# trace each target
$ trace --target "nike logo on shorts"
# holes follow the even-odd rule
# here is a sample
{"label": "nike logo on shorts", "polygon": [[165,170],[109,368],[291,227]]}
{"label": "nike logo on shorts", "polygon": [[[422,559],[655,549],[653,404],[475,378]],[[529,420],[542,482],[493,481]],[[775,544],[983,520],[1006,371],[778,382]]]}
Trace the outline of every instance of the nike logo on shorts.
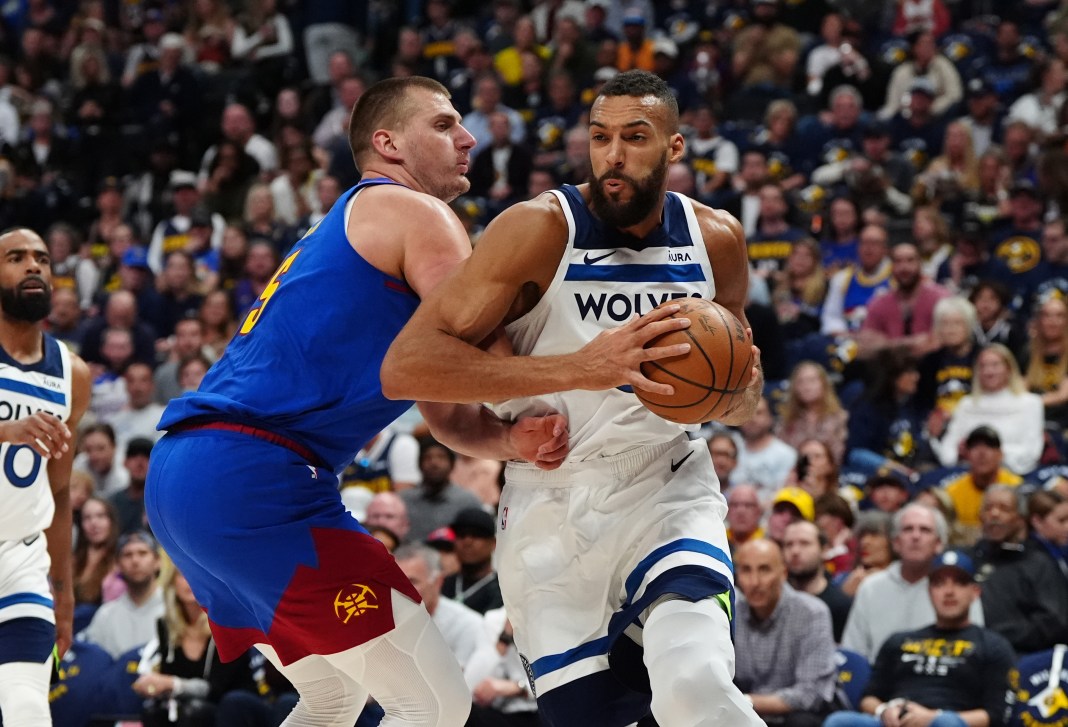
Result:
{"label": "nike logo on shorts", "polygon": [[589,265],[594,264],[615,254],[616,251],[613,251],[606,254],[599,256],[595,257],[591,257],[589,253],[586,253],[584,257],[584,264]]}
{"label": "nike logo on shorts", "polygon": [[676,472],[689,458],[693,453],[693,451],[691,451],[677,463],[672,461],[670,468],[672,472]]}

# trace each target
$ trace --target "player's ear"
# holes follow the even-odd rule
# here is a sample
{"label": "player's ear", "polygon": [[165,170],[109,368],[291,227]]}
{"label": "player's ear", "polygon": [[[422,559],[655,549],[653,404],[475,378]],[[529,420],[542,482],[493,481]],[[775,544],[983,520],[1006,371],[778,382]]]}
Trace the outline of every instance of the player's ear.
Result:
{"label": "player's ear", "polygon": [[685,152],[685,140],[681,133],[676,133],[671,137],[669,156],[669,162],[672,163],[680,161],[683,157]]}
{"label": "player's ear", "polygon": [[378,154],[388,160],[399,160],[400,156],[400,151],[398,147],[398,140],[392,131],[385,129],[377,129],[372,136],[372,145]]}

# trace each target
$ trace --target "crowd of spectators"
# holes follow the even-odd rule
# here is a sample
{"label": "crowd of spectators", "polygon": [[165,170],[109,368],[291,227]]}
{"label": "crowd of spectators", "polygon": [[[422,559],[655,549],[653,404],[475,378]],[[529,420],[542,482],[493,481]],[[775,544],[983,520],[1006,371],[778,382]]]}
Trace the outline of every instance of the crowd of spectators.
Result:
{"label": "crowd of spectators", "polygon": [[[746,232],[753,276],[747,312],[763,355],[768,394],[753,420],[738,430],[704,428],[726,499],[731,546],[741,546],[739,642],[753,647],[739,662],[739,679],[769,722],[816,723],[834,708],[910,710],[890,680],[899,649],[931,673],[953,672],[954,662],[929,641],[889,636],[944,625],[966,600],[973,624],[1007,640],[1022,670],[1009,693],[1018,714],[1047,684],[1027,686],[1026,671],[1068,632],[1068,2],[964,0],[633,0],[398,0],[28,0],[0,6],[0,228],[24,224],[44,235],[53,259],[55,286],[48,329],[90,362],[94,386],[73,479],[79,641],[51,695],[58,725],[85,725],[91,715],[141,714],[152,725],[180,711],[187,724],[277,724],[295,696],[260,657],[221,670],[190,593],[144,528],[142,496],[159,414],[170,399],[198,386],[287,252],[358,178],[346,139],[349,111],[366,87],[382,77],[421,74],[441,80],[477,141],[469,191],[452,205],[473,238],[503,209],[560,184],[585,182],[590,172],[585,114],[601,82],[634,67],[657,73],[677,92],[687,156],[666,170],[669,188],[737,215]],[[408,433],[419,422],[403,421],[369,442],[342,478],[344,500],[401,558],[467,670],[481,724],[537,722],[492,568],[492,522],[501,464],[468,459]],[[831,682],[876,661],[878,692],[849,703]],[[948,572],[983,589],[966,597],[927,576],[951,546],[969,559]],[[954,699],[913,709],[989,709]],[[775,645],[775,635],[797,632],[810,647]],[[1031,710],[1028,725],[1065,715]],[[983,671],[987,695],[1007,686]]]}

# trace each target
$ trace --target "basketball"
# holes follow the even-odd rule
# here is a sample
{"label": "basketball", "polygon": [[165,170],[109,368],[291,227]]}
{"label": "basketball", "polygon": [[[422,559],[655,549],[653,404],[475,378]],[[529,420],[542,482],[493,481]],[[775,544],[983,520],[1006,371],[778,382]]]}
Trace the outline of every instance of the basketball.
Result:
{"label": "basketball", "polygon": [[674,386],[674,395],[668,396],[634,389],[638,399],[652,412],[669,421],[685,424],[701,423],[721,417],[735,404],[735,397],[743,395],[753,363],[752,348],[742,324],[729,310],[713,301],[697,298],[666,301],[657,308],[679,303],[681,309],[670,317],[690,319],[689,328],[663,334],[649,341],[645,348],[691,343],[688,354],[641,363],[642,373],[653,382]]}

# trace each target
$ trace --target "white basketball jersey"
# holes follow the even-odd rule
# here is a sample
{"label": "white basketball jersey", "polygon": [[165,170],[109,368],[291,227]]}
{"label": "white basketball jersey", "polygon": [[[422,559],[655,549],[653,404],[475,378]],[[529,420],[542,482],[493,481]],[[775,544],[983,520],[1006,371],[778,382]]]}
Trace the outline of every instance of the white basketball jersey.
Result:
{"label": "white basketball jersey", "polygon": [[[568,223],[569,239],[555,276],[539,303],[527,314],[505,327],[517,355],[555,355],[575,352],[604,331],[622,325],[636,315],[645,314],[667,299],[690,297],[714,298],[715,290],[712,268],[690,199],[668,192],[665,202],[662,225],[640,240],[603,225],[589,210],[577,187],[567,186],[551,192],[558,197]],[[682,426],[666,421],[646,409],[628,387],[606,391],[573,391],[508,401],[493,408],[505,420],[554,411],[568,416],[570,431],[570,462],[615,455],[638,446],[665,442],[677,437]]]}
{"label": "white basketball jersey", "polygon": [[[0,421],[13,421],[25,418],[39,411],[47,412],[67,422],[71,411],[71,363],[67,347],[45,333],[43,344],[44,355],[41,361],[28,365],[19,364],[0,348]],[[54,502],[47,474],[48,461],[28,446],[2,442],[0,446],[0,541],[20,540],[34,535],[51,525],[54,512]]]}

